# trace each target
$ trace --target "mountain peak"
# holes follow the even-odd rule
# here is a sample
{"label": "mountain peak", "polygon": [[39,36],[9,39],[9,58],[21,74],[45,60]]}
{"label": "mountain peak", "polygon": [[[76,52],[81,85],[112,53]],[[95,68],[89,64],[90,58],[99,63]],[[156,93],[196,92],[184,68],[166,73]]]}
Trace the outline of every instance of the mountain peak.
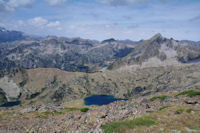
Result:
{"label": "mountain peak", "polygon": [[160,33],[158,33],[156,34],[151,38],[162,38],[162,35]]}
{"label": "mountain peak", "polygon": [[102,41],[102,43],[108,43],[116,41],[114,38],[112,38]]}
{"label": "mountain peak", "polygon": [[5,28],[1,27],[0,28],[1,33],[2,32],[7,31]]}
{"label": "mountain peak", "polygon": [[159,42],[163,40],[165,38],[159,33],[155,34],[152,38],[149,39],[152,41],[158,41]]}

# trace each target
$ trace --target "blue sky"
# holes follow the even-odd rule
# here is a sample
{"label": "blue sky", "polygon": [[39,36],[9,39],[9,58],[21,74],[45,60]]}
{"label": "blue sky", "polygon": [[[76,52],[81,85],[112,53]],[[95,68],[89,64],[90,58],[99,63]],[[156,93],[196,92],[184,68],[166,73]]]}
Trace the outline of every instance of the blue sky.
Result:
{"label": "blue sky", "polygon": [[0,26],[4,27],[11,30],[19,30],[29,34],[43,36],[52,35],[70,37],[78,37],[98,40],[102,40],[110,38],[121,39],[129,39],[134,40],[147,39],[157,33],[161,33],[164,37],[172,38],[179,40],[189,40],[200,41],[200,0],[0,0]]}

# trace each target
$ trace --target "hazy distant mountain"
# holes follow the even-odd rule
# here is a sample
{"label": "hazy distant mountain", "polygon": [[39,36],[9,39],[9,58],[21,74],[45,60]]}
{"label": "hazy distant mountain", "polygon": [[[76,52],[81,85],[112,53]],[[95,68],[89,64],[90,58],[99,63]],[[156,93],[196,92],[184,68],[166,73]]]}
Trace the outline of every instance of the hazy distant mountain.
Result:
{"label": "hazy distant mountain", "polygon": [[137,43],[137,41],[133,41],[128,39],[124,40],[117,40],[120,42],[126,44],[130,44]]}
{"label": "hazy distant mountain", "polygon": [[184,43],[188,43],[192,45],[199,45],[200,43],[200,41],[197,42],[188,40],[182,40],[179,42]]}
{"label": "hazy distant mountain", "polygon": [[108,43],[115,42],[117,41],[113,38],[111,38],[109,39],[104,40],[100,43]]}
{"label": "hazy distant mountain", "polygon": [[4,28],[0,27],[0,42],[9,42],[19,40],[23,40],[27,38],[27,37],[23,32],[15,31],[11,31],[7,30]]}

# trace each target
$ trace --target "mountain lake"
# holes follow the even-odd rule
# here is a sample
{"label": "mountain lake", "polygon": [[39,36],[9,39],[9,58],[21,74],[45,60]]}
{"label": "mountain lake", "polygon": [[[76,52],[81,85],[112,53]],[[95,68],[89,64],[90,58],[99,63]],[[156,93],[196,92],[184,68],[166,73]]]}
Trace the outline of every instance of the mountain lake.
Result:
{"label": "mountain lake", "polygon": [[110,95],[92,95],[90,96],[85,98],[84,101],[85,105],[98,105],[99,106],[106,105],[115,101],[123,100],[127,100],[129,99],[124,99],[114,98],[114,96]]}

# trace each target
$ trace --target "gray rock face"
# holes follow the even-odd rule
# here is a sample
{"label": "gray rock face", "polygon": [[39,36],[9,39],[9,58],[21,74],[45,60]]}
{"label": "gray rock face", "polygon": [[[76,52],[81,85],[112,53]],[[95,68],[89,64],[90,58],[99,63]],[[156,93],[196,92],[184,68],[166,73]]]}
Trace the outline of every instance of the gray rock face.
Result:
{"label": "gray rock face", "polygon": [[13,80],[8,80],[10,79],[6,76],[0,79],[0,87],[5,94],[5,95],[7,99],[7,101],[11,101],[15,100],[14,101],[18,98],[19,98],[21,90],[22,89],[18,87],[16,83],[15,84]]}

